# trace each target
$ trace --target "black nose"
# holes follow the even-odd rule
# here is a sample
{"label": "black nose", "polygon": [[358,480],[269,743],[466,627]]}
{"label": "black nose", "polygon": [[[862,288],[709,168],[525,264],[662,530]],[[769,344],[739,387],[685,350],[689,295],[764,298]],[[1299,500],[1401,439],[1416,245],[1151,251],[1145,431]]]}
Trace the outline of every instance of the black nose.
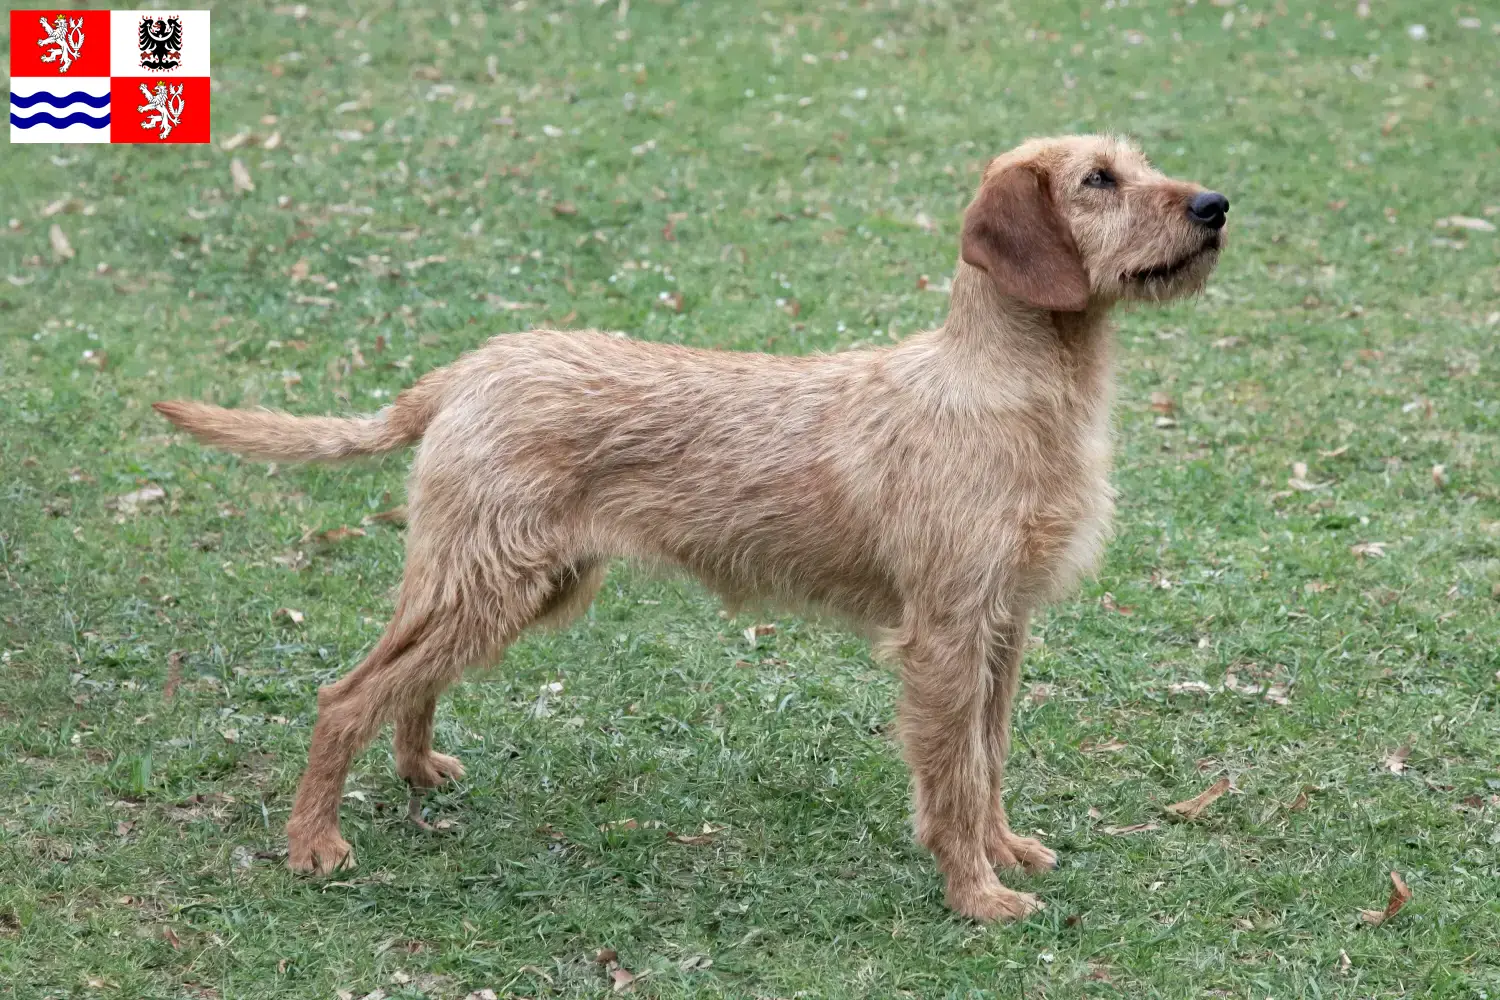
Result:
{"label": "black nose", "polygon": [[1194,196],[1189,203],[1187,210],[1189,216],[1194,222],[1215,230],[1222,228],[1226,222],[1225,216],[1229,207],[1229,201],[1223,194],[1213,191],[1203,191]]}

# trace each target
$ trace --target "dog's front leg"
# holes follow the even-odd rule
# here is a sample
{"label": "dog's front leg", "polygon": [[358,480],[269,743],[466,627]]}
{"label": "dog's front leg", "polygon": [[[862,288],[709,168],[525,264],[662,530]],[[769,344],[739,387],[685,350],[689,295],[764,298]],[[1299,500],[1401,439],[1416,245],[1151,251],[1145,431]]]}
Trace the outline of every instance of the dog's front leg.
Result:
{"label": "dog's front leg", "polygon": [[957,623],[950,613],[925,614],[908,610],[899,645],[903,661],[903,691],[900,709],[900,730],[913,777],[917,839],[933,853],[946,878],[947,904],[959,913],[983,921],[1021,919],[1041,906],[1035,897],[1006,888],[997,877],[986,851],[992,803],[988,747],[984,722],[992,680],[988,666],[989,635],[983,626]]}
{"label": "dog's front leg", "polygon": [[989,667],[991,679],[984,719],[989,766],[990,798],[990,816],[987,827],[986,848],[990,862],[1002,867],[1022,868],[1031,873],[1056,868],[1056,855],[1035,838],[1018,836],[1011,831],[1003,800],[1004,775],[1011,743],[1011,723],[1024,650],[1029,634],[1029,616],[1022,614],[1004,623],[989,646]]}

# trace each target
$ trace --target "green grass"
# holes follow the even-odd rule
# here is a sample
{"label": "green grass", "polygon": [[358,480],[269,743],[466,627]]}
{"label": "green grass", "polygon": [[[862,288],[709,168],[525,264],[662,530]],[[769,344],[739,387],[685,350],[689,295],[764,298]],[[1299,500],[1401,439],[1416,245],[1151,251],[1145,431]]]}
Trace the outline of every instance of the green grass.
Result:
{"label": "green grass", "polygon": [[[1495,8],[1383,0],[1361,19],[1352,3],[1085,2],[660,3],[501,3],[340,0],[295,14],[254,2],[216,4],[214,147],[6,147],[1,187],[0,351],[0,997],[325,997],[383,989],[390,997],[599,996],[610,988],[595,951],[613,947],[642,995],[666,997],[1500,997],[1500,654],[1495,643],[1500,557],[1500,233],[1435,227],[1451,214],[1500,221]],[[909,839],[906,774],[890,734],[895,682],[858,641],[826,625],[783,617],[755,649],[698,587],[617,568],[591,614],[565,634],[527,637],[499,669],[459,687],[441,704],[437,745],[466,761],[468,779],[426,800],[437,835],[408,826],[386,738],[357,761],[342,815],[361,865],[333,882],[292,877],[276,857],[321,684],[355,664],[380,631],[402,560],[401,529],[377,520],[339,542],[316,537],[400,503],[404,459],[335,468],[271,468],[202,450],[169,433],[148,402],[183,395],[317,413],[367,409],[491,335],[545,322],[622,329],[645,339],[792,353],[887,341],[941,321],[940,284],[954,264],[957,220],[985,157],[1033,134],[1108,129],[1133,133],[1163,169],[1222,189],[1232,198],[1232,245],[1205,297],[1119,318],[1118,533],[1100,577],[1037,622],[1008,801],[1018,829],[1043,829],[1065,864],[1049,876],[1011,880],[1050,904],[1023,925],[982,928],[947,913],[932,861]],[[1224,774],[1237,788],[1190,824],[1162,814]],[[1415,896],[1386,926],[1361,927],[1356,911],[1383,906],[1395,869]],[[1287,686],[1286,704],[1219,687],[1229,673]],[[109,502],[151,483],[166,495],[131,512]],[[249,167],[254,192],[233,189],[231,158]],[[1150,407],[1153,392],[1173,400],[1171,427]],[[1213,694],[1172,694],[1182,681],[1207,682]],[[76,255],[54,259],[54,222]],[[1403,774],[1380,762],[1409,745]]]}

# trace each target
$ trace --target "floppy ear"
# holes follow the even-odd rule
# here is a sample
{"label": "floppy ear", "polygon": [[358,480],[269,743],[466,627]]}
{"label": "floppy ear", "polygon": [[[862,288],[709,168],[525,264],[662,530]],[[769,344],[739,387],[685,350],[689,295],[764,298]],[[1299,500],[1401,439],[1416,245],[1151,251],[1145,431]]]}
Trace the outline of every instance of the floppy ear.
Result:
{"label": "floppy ear", "polygon": [[963,261],[987,273],[1002,293],[1039,308],[1057,311],[1082,312],[1088,305],[1089,285],[1077,247],[1054,206],[1049,188],[1032,166],[1009,166],[985,181],[964,215],[960,252]]}

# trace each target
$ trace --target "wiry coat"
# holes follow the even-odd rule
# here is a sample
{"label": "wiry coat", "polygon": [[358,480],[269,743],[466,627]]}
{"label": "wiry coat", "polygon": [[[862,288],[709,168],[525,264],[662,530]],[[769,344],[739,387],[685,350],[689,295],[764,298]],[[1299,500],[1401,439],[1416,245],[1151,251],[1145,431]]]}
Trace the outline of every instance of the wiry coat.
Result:
{"label": "wiry coat", "polygon": [[[349,760],[387,718],[395,720],[398,769],[415,786],[462,774],[458,761],[431,750],[431,717],[437,694],[469,665],[491,661],[529,624],[564,621],[591,602],[609,558],[625,556],[686,569],[733,602],[766,600],[820,608],[885,635],[904,672],[900,728],[914,775],[917,832],[947,874],[950,905],[978,919],[1018,918],[1040,904],[998,882],[993,864],[1048,868],[1055,859],[1038,841],[1011,833],[1000,797],[1012,706],[1030,610],[1065,593],[1096,564],[1110,526],[1110,308],[1119,298],[1162,298],[1196,291],[1214,265],[1221,237],[1184,217],[1184,203],[1203,189],[1163,178],[1124,142],[1089,137],[1036,141],[992,162],[965,220],[962,251],[945,326],[888,348],[797,359],[641,343],[597,332],[540,331],[503,336],[421,379],[378,416],[354,419],[308,418],[174,401],[157,409],[205,442],[259,457],[319,461],[387,450],[420,440],[410,476],[408,560],[394,619],[363,665],[323,691],[310,759],[288,829],[293,868],[328,870],[353,858],[338,833],[337,808]],[[1106,200],[1093,180],[1102,168],[1116,180]]]}

